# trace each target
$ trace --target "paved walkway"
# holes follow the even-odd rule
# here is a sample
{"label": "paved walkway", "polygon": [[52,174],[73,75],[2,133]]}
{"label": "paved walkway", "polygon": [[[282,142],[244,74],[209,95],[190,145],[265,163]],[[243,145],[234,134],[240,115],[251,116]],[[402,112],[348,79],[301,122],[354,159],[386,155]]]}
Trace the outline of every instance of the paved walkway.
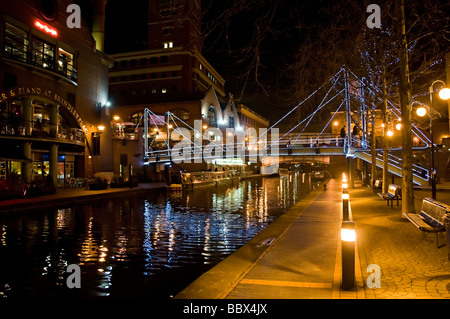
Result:
{"label": "paved walkway", "polygon": [[[358,238],[358,245],[364,283],[368,275],[366,271],[368,265],[377,264],[381,271],[381,287],[376,289],[365,288],[366,298],[386,299],[399,299],[450,298],[450,262],[448,258],[448,247],[436,248],[435,235],[421,232],[407,220],[401,217],[401,204],[397,207],[395,203],[393,209],[387,206],[380,207],[380,198],[370,190],[366,188],[358,188],[350,191],[353,216],[357,228]],[[431,196],[430,191],[414,191],[416,212],[420,212],[422,198]],[[437,192],[437,200],[450,204],[450,194],[446,192]],[[446,232],[439,237],[440,244],[446,242]]]}
{"label": "paved walkway", "polygon": [[[356,284],[352,290],[341,290],[341,248],[340,244],[341,206],[341,181],[331,180],[328,184],[328,190],[319,189],[315,190],[240,249],[206,273],[177,295],[176,299],[307,299],[311,298],[332,299],[345,299],[450,298],[450,263],[447,257],[447,246],[437,249],[434,240],[434,234],[426,234],[421,232],[407,220],[401,217],[401,204],[392,208],[368,187],[357,187],[350,192],[353,219],[356,225],[357,239],[355,274]],[[380,288],[370,288],[365,284],[369,274],[366,270],[369,264],[376,264],[381,268]],[[429,195],[427,189],[415,192],[416,210],[420,208],[422,198]],[[450,203],[450,192],[439,193],[437,199]],[[439,239],[445,243],[444,235]]]}
{"label": "paved walkway", "polygon": [[5,212],[18,212],[31,211],[39,208],[43,208],[65,204],[79,203],[112,196],[136,194],[156,190],[164,190],[166,183],[140,183],[139,186],[131,188],[109,188],[105,190],[88,190],[85,188],[79,188],[57,189],[56,194],[20,199],[0,200],[0,213]]}

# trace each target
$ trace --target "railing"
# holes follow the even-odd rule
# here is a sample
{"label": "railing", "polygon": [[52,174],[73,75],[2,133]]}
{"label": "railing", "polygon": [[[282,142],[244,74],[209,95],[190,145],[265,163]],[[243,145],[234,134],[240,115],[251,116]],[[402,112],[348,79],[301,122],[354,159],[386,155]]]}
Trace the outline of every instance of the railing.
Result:
{"label": "railing", "polygon": [[132,133],[126,132],[114,131],[112,134],[112,138],[115,139],[135,140],[139,139],[138,138],[138,133]]}
{"label": "railing", "polygon": [[43,122],[35,121],[29,122],[17,120],[1,121],[0,124],[0,136],[30,137],[35,138],[47,138],[84,143],[84,133],[81,129],[64,127],[60,125],[52,125],[47,122]]}
{"label": "railing", "polygon": [[88,180],[87,178],[59,178],[58,181],[58,188],[82,188],[87,186]]}
{"label": "railing", "polygon": [[[430,180],[429,171],[429,170],[420,166],[416,164],[413,164],[412,167],[413,175],[422,179],[423,180],[428,181]],[[402,159],[392,154],[389,154],[388,163],[390,166],[394,167],[400,171],[402,170]],[[381,153],[377,153],[376,156],[378,160],[383,161],[383,156],[382,151]],[[367,152],[361,152],[370,158],[371,154]]]}
{"label": "railing", "polygon": [[[51,72],[56,73],[75,82],[77,81],[77,71],[72,67],[61,67],[58,62],[53,56],[48,58],[44,57],[39,57],[33,56],[31,52],[25,51],[19,47],[15,46],[13,43],[5,42],[4,45],[4,56],[9,59],[34,66]],[[57,69],[55,69],[55,64],[59,65]]]}

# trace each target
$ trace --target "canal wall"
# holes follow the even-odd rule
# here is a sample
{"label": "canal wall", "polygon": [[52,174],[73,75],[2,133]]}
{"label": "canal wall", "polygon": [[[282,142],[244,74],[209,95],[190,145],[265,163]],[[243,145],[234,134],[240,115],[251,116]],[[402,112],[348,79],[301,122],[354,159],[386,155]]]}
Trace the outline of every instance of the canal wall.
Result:
{"label": "canal wall", "polygon": [[87,190],[84,188],[58,189],[56,194],[42,196],[31,198],[5,200],[0,202],[0,213],[28,212],[55,207],[64,207],[69,205],[87,203],[96,200],[100,200],[113,197],[117,197],[130,196],[155,191],[165,191],[166,183],[145,183],[133,188],[109,188],[105,190]]}

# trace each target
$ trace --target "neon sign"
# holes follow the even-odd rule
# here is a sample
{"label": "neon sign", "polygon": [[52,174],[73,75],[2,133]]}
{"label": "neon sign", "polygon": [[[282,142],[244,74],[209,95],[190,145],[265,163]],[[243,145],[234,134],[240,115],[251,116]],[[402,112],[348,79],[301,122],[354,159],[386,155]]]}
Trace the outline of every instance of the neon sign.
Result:
{"label": "neon sign", "polygon": [[57,30],[42,22],[38,20],[36,20],[34,24],[35,27],[41,31],[46,33],[52,36],[52,37],[56,37],[58,36],[58,32]]}

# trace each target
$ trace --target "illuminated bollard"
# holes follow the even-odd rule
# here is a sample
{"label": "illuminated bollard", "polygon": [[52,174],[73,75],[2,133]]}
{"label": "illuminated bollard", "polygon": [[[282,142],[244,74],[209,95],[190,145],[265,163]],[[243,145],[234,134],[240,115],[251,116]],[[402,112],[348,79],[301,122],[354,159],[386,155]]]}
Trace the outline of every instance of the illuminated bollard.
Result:
{"label": "illuminated bollard", "polygon": [[343,221],[348,221],[349,219],[349,195],[348,190],[344,189],[342,193],[342,199],[343,217]]}
{"label": "illuminated bollard", "polygon": [[343,221],[341,226],[342,262],[342,289],[350,289],[354,287],[355,277],[355,247],[356,237],[355,226],[354,222],[350,221]]}

